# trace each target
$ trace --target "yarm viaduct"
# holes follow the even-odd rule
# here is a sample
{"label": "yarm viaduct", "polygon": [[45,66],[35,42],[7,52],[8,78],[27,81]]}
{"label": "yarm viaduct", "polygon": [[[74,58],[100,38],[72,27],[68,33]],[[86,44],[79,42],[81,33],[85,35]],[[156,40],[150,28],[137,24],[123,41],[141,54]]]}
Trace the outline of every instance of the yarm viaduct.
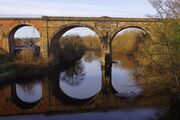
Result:
{"label": "yarm viaduct", "polygon": [[155,23],[159,21],[158,20],[146,18],[120,18],[100,17],[57,17],[43,16],[39,18],[0,18],[0,48],[4,50],[11,55],[15,54],[14,53],[15,42],[14,41],[14,35],[16,31],[20,28],[24,26],[31,26],[36,28],[40,33],[41,47],[40,52],[43,58],[44,57],[48,57],[51,53],[51,48],[52,48],[56,45],[63,34],[67,31],[73,28],[80,27],[85,27],[90,29],[95,32],[101,41],[101,45],[102,57],[104,61],[111,57],[111,44],[113,39],[117,33],[124,29],[129,28],[138,28],[144,30],[148,35],[152,36],[155,32],[152,28],[152,24],[157,24]]}

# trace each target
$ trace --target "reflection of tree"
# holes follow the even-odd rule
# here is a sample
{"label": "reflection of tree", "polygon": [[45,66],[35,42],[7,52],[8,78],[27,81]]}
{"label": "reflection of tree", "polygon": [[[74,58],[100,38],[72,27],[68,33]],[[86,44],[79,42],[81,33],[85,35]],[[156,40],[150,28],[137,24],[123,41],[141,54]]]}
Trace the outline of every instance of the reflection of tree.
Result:
{"label": "reflection of tree", "polygon": [[84,70],[84,66],[81,60],[79,61],[77,61],[76,64],[69,69],[65,71],[60,74],[60,80],[61,80],[68,84],[72,86],[78,86],[84,79],[85,74]]}
{"label": "reflection of tree", "polygon": [[40,82],[36,80],[37,81],[32,82],[34,83],[22,84],[18,84],[21,85],[25,92],[26,91],[27,92],[32,90],[35,86],[39,84]]}
{"label": "reflection of tree", "polygon": [[116,67],[121,69],[122,67],[129,70],[134,70],[136,66],[135,65],[135,61],[134,63],[133,59],[130,58],[126,55],[118,53],[113,52],[112,55],[112,57],[113,61],[117,61],[121,63],[119,64],[113,64],[115,68]]}

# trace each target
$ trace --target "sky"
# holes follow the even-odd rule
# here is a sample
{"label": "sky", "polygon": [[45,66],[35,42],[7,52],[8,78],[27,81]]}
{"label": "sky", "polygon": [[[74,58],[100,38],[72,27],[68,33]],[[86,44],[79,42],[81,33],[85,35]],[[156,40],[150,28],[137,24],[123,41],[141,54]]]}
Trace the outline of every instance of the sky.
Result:
{"label": "sky", "polygon": [[[151,5],[148,1],[149,0],[0,0],[0,17],[34,17],[47,16],[67,16],[88,17],[96,17],[107,16],[112,17],[139,18],[143,18],[148,16],[146,15],[151,15],[155,14],[155,11]],[[79,30],[75,29],[74,32]],[[83,32],[86,33],[88,32]]]}
{"label": "sky", "polygon": [[146,17],[147,14],[153,14],[154,10],[148,1],[149,0],[0,0],[0,15],[3,16],[39,16],[43,15],[56,16],[67,16],[96,17],[104,16],[117,17]]}

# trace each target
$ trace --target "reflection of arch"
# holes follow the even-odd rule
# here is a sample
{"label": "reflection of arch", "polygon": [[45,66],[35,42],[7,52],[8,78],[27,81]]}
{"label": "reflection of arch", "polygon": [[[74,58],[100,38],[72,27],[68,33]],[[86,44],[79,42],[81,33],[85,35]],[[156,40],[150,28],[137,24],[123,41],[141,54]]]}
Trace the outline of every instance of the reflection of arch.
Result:
{"label": "reflection of arch", "polygon": [[60,89],[59,82],[59,77],[57,76],[56,80],[53,80],[53,93],[56,98],[64,103],[72,105],[76,105],[85,104],[87,103],[96,96],[96,95],[86,99],[76,99],[69,96],[65,94],[61,88]]}
{"label": "reflection of arch", "polygon": [[143,27],[139,26],[127,26],[125,27],[121,27],[116,30],[114,32],[113,31],[111,35],[112,35],[111,41],[113,41],[114,37],[120,32],[126,29],[130,28],[134,28],[139,29],[145,32],[146,33],[148,33],[146,34],[152,38],[152,36],[150,32],[150,31]]}
{"label": "reflection of arch", "polygon": [[[143,95],[143,91],[141,87],[139,86],[138,85],[134,78],[135,77],[132,77],[134,72],[131,71],[135,71],[128,68],[123,67],[122,62],[121,64],[119,63],[114,63],[114,65],[112,67],[112,73],[111,82],[110,84],[114,94],[119,97],[122,98],[138,98],[142,96]],[[116,65],[118,65],[118,69],[117,67]]]}
{"label": "reflection of arch", "polygon": [[60,38],[61,38],[64,33],[71,29],[79,27],[83,27],[88,28],[94,32],[95,32],[98,37],[102,36],[101,32],[95,28],[89,25],[80,23],[73,23],[75,24],[70,24],[64,25],[59,28],[54,32],[50,38],[51,38],[50,47],[50,52],[52,47],[56,45],[56,42],[57,44]]}
{"label": "reflection of arch", "polygon": [[23,24],[20,24],[13,26],[9,33],[8,39],[9,41],[9,51],[10,55],[14,55],[15,42],[14,37],[15,34],[17,30],[23,27],[28,26],[35,28],[39,33],[39,34],[41,38],[41,34],[37,27],[33,25],[29,24],[25,24],[27,23]]}
{"label": "reflection of arch", "polygon": [[120,91],[117,90],[114,86],[111,80],[111,88],[112,92],[115,96],[119,98],[128,99],[133,98],[134,99],[141,98],[143,96],[143,92],[140,91],[139,93],[132,93],[135,95],[129,95],[126,93],[127,94],[119,93]]}
{"label": "reflection of arch", "polygon": [[59,72],[54,73],[52,76],[48,76],[52,78],[48,78],[52,81],[52,85],[51,83],[52,87],[53,95],[60,101],[66,104],[72,105],[76,105],[89,104],[93,102],[98,98],[96,97],[100,97],[100,91],[94,95],[87,98],[80,99],[71,97],[72,96],[68,96],[63,90],[60,86]]}
{"label": "reflection of arch", "polygon": [[[39,84],[38,84],[34,86],[34,85],[33,83],[33,88],[31,88],[35,90],[34,91],[40,90],[39,91],[39,94],[41,95],[37,96],[38,94],[36,91],[35,95],[36,93],[34,100],[25,100],[27,96],[23,97],[19,95],[22,93],[28,95],[26,94],[28,93],[24,93],[28,91],[22,91],[22,87],[24,87],[24,86],[19,84],[15,84],[11,86],[11,96],[12,100],[16,106],[26,109],[29,109],[34,107],[35,106],[41,101],[42,97],[42,86]],[[23,84],[26,85],[28,84]],[[20,91],[21,93],[19,93]],[[39,86],[39,89],[38,88]]]}

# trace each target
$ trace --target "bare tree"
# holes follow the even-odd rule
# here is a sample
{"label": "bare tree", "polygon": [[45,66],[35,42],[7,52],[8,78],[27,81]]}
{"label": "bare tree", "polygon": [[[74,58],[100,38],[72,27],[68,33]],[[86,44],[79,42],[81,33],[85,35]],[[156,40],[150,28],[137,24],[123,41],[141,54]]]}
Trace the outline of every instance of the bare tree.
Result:
{"label": "bare tree", "polygon": [[[158,34],[159,34],[157,39],[159,39],[158,42],[159,40],[161,45],[162,43],[164,47],[164,49],[166,49],[168,54],[167,56],[167,60],[170,67],[169,66],[169,70],[173,77],[171,78],[170,83],[170,88],[171,92],[176,93],[177,93],[180,87],[180,82],[179,75],[178,70],[179,72],[179,63],[178,61],[180,60],[178,56],[179,56],[180,52],[180,44],[179,40],[180,40],[180,19],[180,0],[149,0],[149,1],[155,9],[157,11],[157,15],[155,17],[161,18],[162,19],[161,23],[162,23],[161,27],[158,27],[157,29]],[[180,98],[179,99],[180,101]]]}
{"label": "bare tree", "polygon": [[157,15],[158,17],[163,18],[179,18],[180,16],[180,0],[149,0],[149,1],[156,10],[158,14]]}

